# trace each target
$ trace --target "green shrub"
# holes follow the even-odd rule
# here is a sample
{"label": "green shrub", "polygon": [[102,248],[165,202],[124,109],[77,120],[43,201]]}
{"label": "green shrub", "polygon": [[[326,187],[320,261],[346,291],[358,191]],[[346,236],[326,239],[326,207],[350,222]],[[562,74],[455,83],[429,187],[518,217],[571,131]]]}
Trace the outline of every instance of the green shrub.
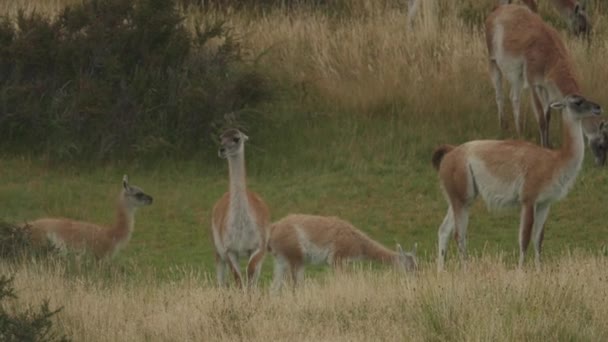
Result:
{"label": "green shrub", "polygon": [[23,228],[4,222],[0,222],[0,260],[7,261],[22,261],[24,257],[30,256],[37,257],[44,257],[56,254],[56,250],[50,243],[43,246],[33,246],[31,239],[31,232],[27,226]]}
{"label": "green shrub", "polygon": [[[240,43],[224,23],[203,23],[195,33],[187,31],[173,2],[168,0],[92,0],[64,9],[55,20],[35,14],[19,14],[14,22],[5,17],[0,23],[0,135],[7,150],[47,155],[53,159],[104,159],[146,154],[188,154],[199,150],[210,142],[213,127],[228,113],[237,112],[264,100],[268,95],[266,79],[242,58]],[[219,41],[219,45],[206,44],[212,39]]]}
{"label": "green shrub", "polygon": [[12,284],[13,279],[5,276],[0,276],[0,341],[13,342],[27,342],[60,341],[69,341],[65,336],[59,336],[53,332],[53,325],[51,318],[62,309],[58,309],[53,311],[49,309],[48,301],[44,301],[38,310],[31,308],[23,312],[9,313],[5,308],[5,300],[17,299]]}

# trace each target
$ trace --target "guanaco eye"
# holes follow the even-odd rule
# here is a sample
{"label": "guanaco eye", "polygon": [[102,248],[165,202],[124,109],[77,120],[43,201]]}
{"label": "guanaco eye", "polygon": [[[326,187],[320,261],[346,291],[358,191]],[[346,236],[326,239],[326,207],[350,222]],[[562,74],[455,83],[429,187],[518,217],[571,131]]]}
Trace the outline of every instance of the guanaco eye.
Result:
{"label": "guanaco eye", "polygon": [[144,196],[144,194],[142,193],[138,193],[135,195],[138,199],[142,199]]}
{"label": "guanaco eye", "polygon": [[234,137],[233,140],[234,143],[238,143],[240,140],[240,138],[238,137]]}

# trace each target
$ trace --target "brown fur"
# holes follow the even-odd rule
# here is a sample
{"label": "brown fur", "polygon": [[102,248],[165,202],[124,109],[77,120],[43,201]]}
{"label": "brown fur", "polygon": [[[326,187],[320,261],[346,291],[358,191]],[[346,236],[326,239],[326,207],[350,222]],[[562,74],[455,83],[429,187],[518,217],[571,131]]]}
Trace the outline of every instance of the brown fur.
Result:
{"label": "brown fur", "polygon": [[479,140],[466,143],[456,147],[445,153],[441,147],[434,153],[439,154],[444,153],[443,158],[433,158],[440,160],[438,171],[441,185],[449,205],[448,212],[439,230],[439,254],[438,267],[442,270],[447,244],[447,235],[453,230],[463,256],[466,243],[466,232],[468,221],[468,207],[480,193],[490,207],[502,207],[519,204],[523,207],[520,225],[520,266],[523,262],[523,256],[532,234],[532,225],[536,226],[534,235],[538,266],[543,234],[543,227],[550,204],[565,195],[573,182],[582,163],[584,148],[581,127],[581,120],[602,111],[599,106],[579,96],[568,96],[564,101],[569,109],[564,111],[562,147],[558,150],[547,149],[525,141],[513,141]]}
{"label": "brown fur", "polygon": [[[293,278],[294,282],[298,281],[297,273],[302,271],[307,258],[312,258],[318,262],[326,262],[335,268],[350,260],[366,259],[396,266],[402,265],[408,271],[414,270],[417,266],[414,254],[402,255],[398,252],[390,250],[378,243],[346,221],[336,217],[296,214],[291,214],[271,225],[268,245],[268,249],[277,259],[277,263],[286,262]],[[275,267],[275,278],[279,276]],[[403,257],[408,258],[409,261],[402,261]],[[281,280],[274,279],[276,283]]]}
{"label": "brown fur", "polygon": [[[516,59],[523,59],[523,69],[526,73],[523,78],[531,88],[533,103],[543,146],[549,146],[549,130],[550,116],[549,103],[570,94],[580,94],[580,88],[572,59],[560,37],[558,32],[550,26],[543,22],[539,16],[522,6],[509,5],[499,7],[489,15],[486,21],[486,42],[489,53],[490,65],[490,70],[497,93],[497,102],[502,103],[501,87],[502,79],[502,63]],[[516,118],[516,129],[520,133],[519,114],[519,93],[522,88],[516,89],[512,83],[512,93],[516,94],[515,101],[512,94],[513,108]],[[502,41],[497,43],[502,47],[496,51],[494,41],[499,25],[503,30]],[[501,126],[505,127],[502,115],[502,105],[499,104],[499,117],[501,121]]]}
{"label": "brown fur", "polygon": [[[253,210],[252,211],[259,228],[259,232],[263,238],[265,242],[267,233],[264,227],[268,227],[270,220],[270,212],[268,207],[261,197],[253,191],[247,190],[247,194],[250,205]],[[212,220],[219,228],[219,234],[223,237],[225,233],[228,216],[230,200],[230,193],[226,192],[215,204],[212,211]]]}
{"label": "brown fur", "polygon": [[42,244],[49,241],[56,246],[70,250],[83,251],[88,251],[98,258],[110,257],[114,255],[119,247],[123,247],[129,241],[133,228],[134,220],[130,216],[122,193],[118,201],[115,221],[112,226],[106,227],[91,223],[63,218],[42,218],[29,222],[25,225],[31,229],[33,243]]}
{"label": "brown fur", "polygon": [[[267,206],[259,195],[247,189],[246,184],[244,149],[244,142],[249,138],[237,129],[229,129],[220,136],[221,144],[219,151],[220,156],[228,159],[230,184],[229,189],[215,204],[212,211],[212,222],[211,231],[213,238],[215,250],[215,260],[218,273],[218,281],[220,285],[224,285],[224,267],[228,265],[238,286],[243,286],[238,260],[240,256],[248,256],[247,273],[248,285],[255,286],[266,251],[267,229],[270,222],[270,213]],[[234,221],[232,227],[230,222],[231,216]]]}
{"label": "brown fur", "polygon": [[445,144],[447,145],[442,145],[436,148],[433,153],[432,158],[432,164],[435,169],[438,170],[444,155],[454,149],[454,145],[449,145]]}

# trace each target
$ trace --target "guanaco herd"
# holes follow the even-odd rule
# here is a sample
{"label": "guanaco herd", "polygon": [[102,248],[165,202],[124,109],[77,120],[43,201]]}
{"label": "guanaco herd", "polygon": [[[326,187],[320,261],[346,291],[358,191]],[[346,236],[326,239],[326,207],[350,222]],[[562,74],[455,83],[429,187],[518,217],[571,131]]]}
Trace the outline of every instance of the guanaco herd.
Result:
{"label": "guanaco herd", "polygon": [[[490,77],[494,86],[500,127],[505,128],[502,81],[504,75],[510,84],[510,95],[517,133],[520,133],[520,94],[525,87],[530,89],[533,107],[539,127],[541,146],[522,140],[473,140],[457,146],[443,145],[436,148],[432,156],[432,164],[438,173],[440,186],[448,203],[448,210],[438,230],[438,270],[443,271],[449,237],[454,235],[462,263],[466,262],[466,238],[469,208],[477,196],[481,196],[488,207],[497,208],[519,205],[521,209],[519,232],[520,269],[523,265],[528,243],[532,240],[535,251],[535,266],[539,267],[545,224],[551,203],[566,196],[581,168],[585,149],[584,134],[599,166],[605,164],[608,141],[608,126],[598,115],[602,112],[601,107],[583,96],[576,74],[573,61],[558,32],[536,15],[536,1],[524,0],[525,5],[500,4],[488,15],[485,27]],[[249,137],[237,129],[227,129],[220,137],[219,157],[227,159],[229,168],[229,189],[215,204],[212,211],[211,226],[218,286],[227,284],[227,271],[231,272],[238,287],[256,286],[266,252],[272,253],[275,261],[272,291],[280,290],[287,275],[295,286],[302,281],[305,263],[324,263],[338,269],[347,261],[359,259],[375,260],[390,265],[403,272],[417,271],[416,248],[405,253],[398,243],[395,251],[386,248],[346,221],[336,217],[296,214],[289,215],[274,223],[270,222],[270,211],[261,196],[247,188],[245,166],[245,143]],[[51,243],[61,249],[88,250],[98,258],[113,257],[129,240],[133,230],[135,210],[152,203],[152,197],[130,183],[125,175],[118,201],[116,223],[107,228],[90,223],[65,219],[45,218],[27,223],[34,241]],[[588,33],[590,26],[583,5],[573,0],[552,0],[562,13],[571,17],[571,26],[577,34]],[[550,149],[549,126],[551,109],[562,110],[562,146],[558,149]],[[240,258],[246,258],[247,264],[244,277],[240,269]]]}

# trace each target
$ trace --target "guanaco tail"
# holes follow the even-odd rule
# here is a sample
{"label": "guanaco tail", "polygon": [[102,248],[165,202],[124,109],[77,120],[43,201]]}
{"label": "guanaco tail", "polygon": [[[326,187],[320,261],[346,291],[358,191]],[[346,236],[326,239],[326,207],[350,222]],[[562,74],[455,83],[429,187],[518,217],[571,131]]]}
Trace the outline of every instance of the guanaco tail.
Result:
{"label": "guanaco tail", "polygon": [[416,247],[411,253],[405,253],[399,244],[396,251],[391,251],[370,238],[347,221],[334,217],[297,214],[291,214],[276,222],[271,225],[268,243],[268,248],[275,258],[274,276],[272,288],[273,292],[281,289],[286,271],[290,273],[294,287],[303,280],[305,263],[326,263],[334,267],[339,267],[342,263],[352,260],[366,259],[373,260],[392,265],[402,271],[410,272],[417,269],[417,263],[415,255]]}
{"label": "guanaco tail", "polygon": [[244,257],[248,258],[246,274],[246,281],[249,286],[256,286],[266,250],[266,230],[270,222],[270,215],[268,207],[259,195],[247,189],[245,168],[244,145],[249,138],[237,129],[228,129],[220,135],[221,145],[218,152],[220,157],[228,160],[229,172],[229,190],[218,200],[213,208],[211,228],[215,250],[215,261],[218,284],[222,286],[226,284],[226,271],[229,266],[238,286],[243,286],[243,278],[240,271],[239,258]]}
{"label": "guanaco tail", "polygon": [[554,109],[562,109],[563,127],[563,143],[559,150],[550,150],[525,141],[503,140],[474,140],[458,146],[444,145],[437,148],[432,156],[432,164],[438,171],[441,186],[449,206],[445,217],[438,231],[438,270],[443,270],[449,237],[452,232],[458,244],[459,252],[462,260],[466,260],[466,239],[468,220],[468,209],[479,194],[490,208],[502,208],[517,205],[521,206],[519,237],[520,256],[519,267],[523,266],[526,249],[532,237],[535,249],[535,266],[540,269],[540,257],[544,231],[544,224],[548,214],[550,205],[555,201],[565,197],[575,180],[584,158],[584,145],[581,120],[592,115],[599,115],[602,111],[600,106],[579,95],[571,94],[560,101],[550,104]]}
{"label": "guanaco tail", "polygon": [[98,258],[113,257],[119,251],[124,248],[130,239],[134,228],[134,217],[136,210],[140,207],[152,204],[153,198],[137,186],[129,185],[127,176],[125,175],[122,182],[122,189],[118,198],[116,209],[116,218],[113,226],[105,227],[92,223],[62,218],[43,218],[28,222],[24,227],[30,228],[33,241],[39,244],[49,242],[57,249],[67,251],[89,252]]}

